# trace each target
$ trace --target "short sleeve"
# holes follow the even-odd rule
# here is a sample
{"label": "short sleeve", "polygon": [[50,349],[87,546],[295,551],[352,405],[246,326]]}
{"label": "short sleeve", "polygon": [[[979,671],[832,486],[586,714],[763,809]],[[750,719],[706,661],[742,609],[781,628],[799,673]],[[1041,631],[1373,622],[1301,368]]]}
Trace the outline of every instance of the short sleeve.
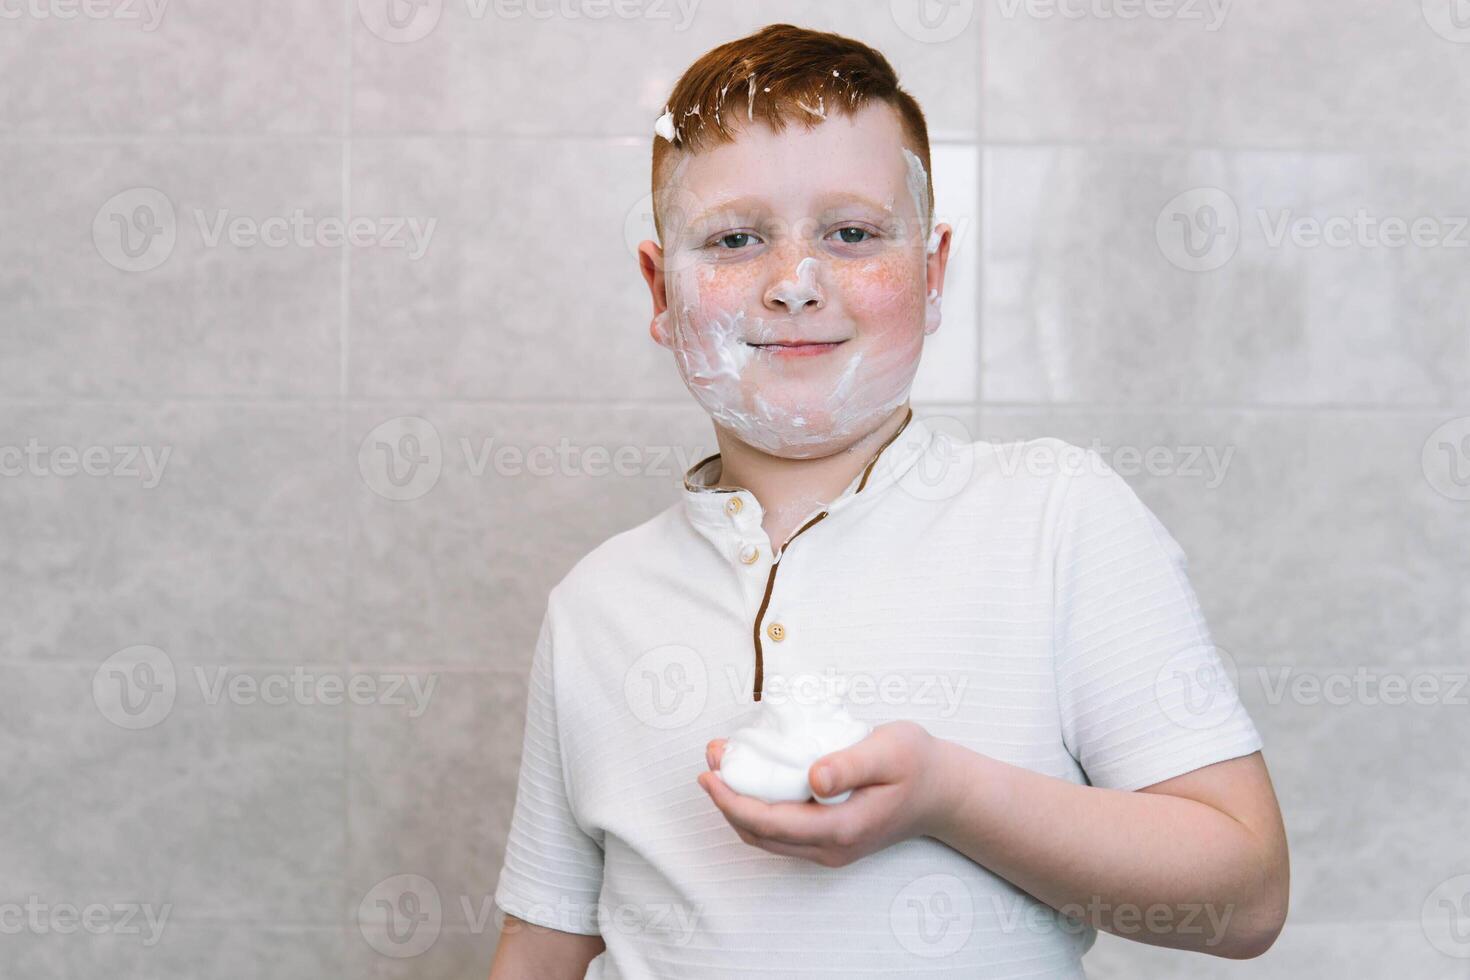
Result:
{"label": "short sleeve", "polygon": [[600,845],[577,824],[570,802],[558,728],[551,615],[549,609],[540,629],[530,672],[521,761],[515,805],[494,901],[502,910],[523,920],[562,931],[590,935],[599,934],[596,910],[602,883],[603,855]]}
{"label": "short sleeve", "polygon": [[1186,557],[1175,540],[1129,486],[1094,450],[1077,451],[1083,462],[1071,469],[1059,511],[1055,563],[1054,661],[1064,742],[1093,785],[1124,790],[1140,789],[1210,764],[1251,754],[1263,747],[1259,734],[1241,702],[1225,663],[1230,659],[1215,648],[1196,597],[1186,577]]}

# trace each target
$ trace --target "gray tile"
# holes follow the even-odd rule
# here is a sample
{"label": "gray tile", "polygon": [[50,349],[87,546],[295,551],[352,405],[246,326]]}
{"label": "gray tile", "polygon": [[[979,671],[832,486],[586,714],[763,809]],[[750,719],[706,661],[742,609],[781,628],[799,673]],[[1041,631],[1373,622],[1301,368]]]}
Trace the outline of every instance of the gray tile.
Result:
{"label": "gray tile", "polygon": [[914,397],[930,400],[972,401],[977,395],[979,327],[977,323],[982,239],[979,209],[979,152],[975,144],[942,144],[932,147],[933,178],[935,186],[936,222],[950,224],[952,235],[944,288],[940,329],[925,339],[924,350],[912,389]]}
{"label": "gray tile", "polygon": [[[1418,925],[1427,900],[1441,883],[1470,870],[1470,845],[1465,838],[1463,816],[1470,804],[1470,784],[1464,779],[1458,753],[1470,735],[1464,666],[1423,673],[1441,692],[1426,703],[1378,703],[1387,689],[1378,686],[1385,675],[1412,676],[1407,672],[1372,670],[1360,693],[1350,686],[1356,663],[1327,668],[1297,665],[1284,658],[1273,665],[1241,665],[1240,686],[1243,701],[1260,731],[1291,846],[1291,919],[1295,923],[1393,921]],[[1336,676],[1346,679],[1323,695],[1314,689],[1278,685],[1304,677],[1325,681]]]}
{"label": "gray tile", "polygon": [[1216,15],[1220,2],[1149,4],[1170,16],[1122,18],[1115,14],[1120,4],[1060,3],[1049,0],[979,0],[984,13],[982,60],[984,67],[983,131],[985,140],[1002,143],[1087,142],[1138,144],[1218,143],[1227,137],[1227,115],[1235,81],[1229,74],[1232,19],[1240,3],[1228,3],[1223,23]]}
{"label": "gray tile", "polygon": [[[0,388],[10,397],[324,396],[338,391],[341,250],[311,245],[239,247],[212,235],[222,220],[289,220],[297,210],[314,222],[341,217],[341,150],[325,143],[260,142],[0,143],[0,168],[9,176],[0,189],[0,212],[26,233],[6,236],[0,248]],[[128,256],[116,221],[122,221],[137,259]]]}
{"label": "gray tile", "polygon": [[344,717],[341,708],[307,703],[267,704],[226,693],[214,701],[189,668],[162,666],[151,678],[165,688],[172,677],[173,701],[161,693],[132,728],[105,676],[96,687],[91,667],[0,665],[8,703],[0,718],[0,740],[12,749],[6,793],[0,804],[0,852],[6,855],[7,887],[12,895],[37,895],[47,902],[172,905],[171,920],[178,923],[238,919],[308,925],[340,925],[344,863]]}
{"label": "gray tile", "polygon": [[[348,920],[365,932],[357,941],[373,949],[379,937],[375,921],[357,917],[362,900],[402,874],[416,875],[430,883],[439,903],[438,927],[450,931],[494,931],[493,902],[515,798],[526,699],[525,676],[507,672],[458,673],[418,671],[414,675],[431,695],[421,702],[423,710],[379,704],[354,706],[349,715],[349,823]],[[381,949],[406,953],[408,948],[387,943]]]}
{"label": "gray tile", "polygon": [[361,936],[348,935],[346,976],[365,980],[480,980],[489,974],[499,933],[493,930],[471,931],[446,928],[440,930],[430,947],[412,958],[384,954]]}
{"label": "gray tile", "polygon": [[[625,242],[624,223],[639,212],[648,194],[647,150],[624,143],[578,141],[361,141],[353,148],[354,207],[359,213],[395,214],[437,221],[427,251],[416,262],[403,252],[382,250],[354,255],[352,264],[350,377],[354,394],[378,397],[688,399],[671,355],[648,336],[653,306],[637,265],[638,235]],[[599,179],[586,179],[594,160]]]}
{"label": "gray tile", "polygon": [[996,440],[1053,435],[1085,447],[1095,445],[1161,519],[1188,554],[1190,575],[1215,638],[1241,664],[1432,666],[1462,661],[1470,637],[1465,588],[1470,579],[1470,530],[1465,503],[1436,493],[1422,468],[1422,446],[1444,418],[1438,415],[1251,411],[1229,413],[1122,411],[1059,409],[1046,411],[982,408],[981,435]]}
{"label": "gray tile", "polygon": [[385,29],[382,16],[353,18],[354,127],[364,133],[588,134],[639,137],[646,157],[654,123],[680,74],[705,51],[777,21],[850,35],[881,49],[925,109],[932,132],[962,138],[974,136],[978,105],[978,18],[966,13],[936,35],[904,28],[886,4],[830,4],[768,0],[751,3],[649,0],[601,7],[604,16],[587,16],[599,4],[445,4],[436,20],[433,4],[403,30]]}
{"label": "gray tile", "polygon": [[[1453,159],[1429,156],[1411,160],[1270,153],[1166,153],[1010,148],[987,153],[984,213],[989,221],[982,278],[982,393],[987,400],[1163,404],[1339,404],[1417,406],[1463,403],[1470,378],[1470,282],[1460,273],[1470,232],[1456,216],[1470,214]],[[1276,233],[1303,220],[1347,222],[1347,248]],[[1437,245],[1397,247],[1390,219],[1430,221]],[[1176,216],[1215,224],[1225,234],[1190,239],[1202,253],[1198,270],[1183,247]],[[1360,211],[1370,232],[1354,231]]]}
{"label": "gray tile", "polygon": [[0,132],[27,134],[216,133],[316,134],[341,132],[344,113],[346,57],[343,5],[297,5],[272,8],[267,12],[224,1],[179,3],[168,0],[140,0],[136,3],[12,4],[0,42],[0,62],[7,64],[7,83],[0,95]]}
{"label": "gray tile", "polygon": [[1214,639],[1235,662],[1237,687],[1262,736],[1292,846],[1293,922],[1416,922],[1425,899],[1438,883],[1470,866],[1461,817],[1470,802],[1470,784],[1458,777],[1455,748],[1470,737],[1464,652],[1470,632],[1463,592],[1470,577],[1470,527],[1463,503],[1435,492],[1421,465],[1421,449],[1440,417],[1359,413],[1025,411],[982,408],[981,432],[996,441],[1051,435],[1097,449],[1131,485],[1180,543]]}
{"label": "gray tile", "polygon": [[1379,980],[1384,977],[1411,976],[1418,980],[1464,980],[1467,974],[1465,961],[1444,956],[1430,946],[1418,926],[1384,922],[1325,925],[1296,924],[1290,920],[1275,945],[1262,956],[1251,960],[1234,960],[1158,948],[1103,934],[1084,960],[1090,980],[1131,980],[1142,976],[1155,980],[1215,980],[1219,978],[1250,978],[1254,980],[1294,980],[1301,977],[1331,977],[1335,980]]}
{"label": "gray tile", "polygon": [[[525,672],[550,589],[583,556],[607,538],[644,521],[675,502],[686,466],[716,451],[712,427],[698,407],[648,408],[386,404],[353,408],[349,422],[351,452],[367,442],[371,446],[354,502],[355,529],[350,554],[353,576],[348,644],[354,663],[485,666]],[[433,426],[414,433],[418,443],[403,443],[392,420],[401,416],[423,416]],[[400,493],[387,482],[386,452],[405,485]],[[406,452],[429,461],[411,483]]]}
{"label": "gray tile", "polygon": [[113,931],[112,925],[124,930],[133,928],[118,917],[107,920],[108,930],[96,936],[82,929],[64,936],[26,931],[6,937],[5,967],[12,977],[108,977],[117,980],[152,980],[189,977],[193,980],[226,980],[243,977],[268,977],[274,980],[322,980],[343,975],[346,945],[342,928],[305,929],[288,926],[229,924],[165,923],[162,940],[149,946],[143,942],[151,936],[145,923],[139,933]]}
{"label": "gray tile", "polygon": [[1465,148],[1470,142],[1463,127],[1443,126],[1445,118],[1463,118],[1470,110],[1466,43],[1454,43],[1432,30],[1427,10],[1447,14],[1448,2],[1384,4],[1368,0],[1310,0],[1286,6],[1264,0],[1136,5],[1131,20],[1117,15],[1123,4],[1066,4],[1040,0],[986,0],[984,6],[985,139],[1011,143],[1106,143],[1111,145],[1360,148]]}
{"label": "gray tile", "polygon": [[[105,405],[7,407],[0,415],[0,447],[19,472],[0,481],[0,509],[10,517],[6,548],[0,551],[0,574],[10,585],[0,592],[0,659],[99,663],[119,649],[142,643],[159,646],[180,664],[235,662],[308,662],[343,658],[346,519],[340,501],[354,473],[341,463],[341,423],[335,410],[168,403],[156,407]],[[89,459],[93,476],[77,468]]]}
{"label": "gray tile", "polygon": [[1368,0],[1311,0],[1285,5],[1258,0],[1235,4],[1230,19],[1228,64],[1224,66],[1231,83],[1225,107],[1231,143],[1257,146],[1371,148],[1375,151],[1433,147],[1462,151],[1470,147],[1470,135],[1464,127],[1443,125],[1446,119],[1470,117],[1470,31],[1457,31],[1458,43],[1436,33],[1431,20],[1449,28],[1453,4],[1445,0],[1422,0],[1418,3],[1386,4]]}

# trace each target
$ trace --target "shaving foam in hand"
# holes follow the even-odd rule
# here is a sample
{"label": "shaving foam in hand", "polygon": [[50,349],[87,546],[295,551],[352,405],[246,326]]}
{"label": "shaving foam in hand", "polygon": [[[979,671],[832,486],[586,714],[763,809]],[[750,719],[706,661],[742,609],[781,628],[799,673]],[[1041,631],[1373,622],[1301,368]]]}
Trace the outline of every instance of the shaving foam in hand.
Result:
{"label": "shaving foam in hand", "polygon": [[734,791],[769,803],[817,801],[829,805],[844,802],[852,793],[851,789],[831,797],[816,796],[808,781],[808,769],[821,757],[856,744],[872,732],[869,724],[852,718],[841,705],[827,701],[805,704],[785,698],[782,702],[762,700],[755,722],[729,736],[717,774]]}

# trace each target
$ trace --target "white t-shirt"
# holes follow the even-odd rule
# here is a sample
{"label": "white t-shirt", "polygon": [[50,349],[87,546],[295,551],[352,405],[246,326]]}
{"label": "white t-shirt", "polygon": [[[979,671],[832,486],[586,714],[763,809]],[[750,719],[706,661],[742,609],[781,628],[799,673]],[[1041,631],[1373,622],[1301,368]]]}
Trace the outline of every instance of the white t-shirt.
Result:
{"label": "white t-shirt", "polygon": [[812,695],[790,685],[797,676],[845,683],[843,703],[852,715],[874,725],[905,718],[979,753],[1075,783],[1132,790],[1262,748],[1261,741],[1213,649],[1176,541],[1097,454],[1051,438],[1005,444],[951,442],[939,426],[912,417],[818,520],[791,537],[774,573],[758,500],[747,490],[707,489],[719,472],[718,456],[692,467],[676,504],[594,549],[552,590],[533,660],[518,793],[495,902],[508,914],[565,931],[603,935],[607,949],[589,965],[587,979],[832,977],[1077,978],[1095,934],[933,838],[909,839],[840,869],[773,854],[743,843],[697,783],[708,740],[729,735],[755,715],[757,650],[762,697]]}

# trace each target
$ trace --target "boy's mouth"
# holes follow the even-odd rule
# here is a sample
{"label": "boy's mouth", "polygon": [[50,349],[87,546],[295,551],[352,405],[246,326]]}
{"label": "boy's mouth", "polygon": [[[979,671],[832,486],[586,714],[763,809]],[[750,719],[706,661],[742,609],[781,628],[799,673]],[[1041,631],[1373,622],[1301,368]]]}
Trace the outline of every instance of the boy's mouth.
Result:
{"label": "boy's mouth", "polygon": [[785,341],[748,345],[770,355],[784,358],[814,356],[826,353],[834,350],[847,341],[824,342]]}

